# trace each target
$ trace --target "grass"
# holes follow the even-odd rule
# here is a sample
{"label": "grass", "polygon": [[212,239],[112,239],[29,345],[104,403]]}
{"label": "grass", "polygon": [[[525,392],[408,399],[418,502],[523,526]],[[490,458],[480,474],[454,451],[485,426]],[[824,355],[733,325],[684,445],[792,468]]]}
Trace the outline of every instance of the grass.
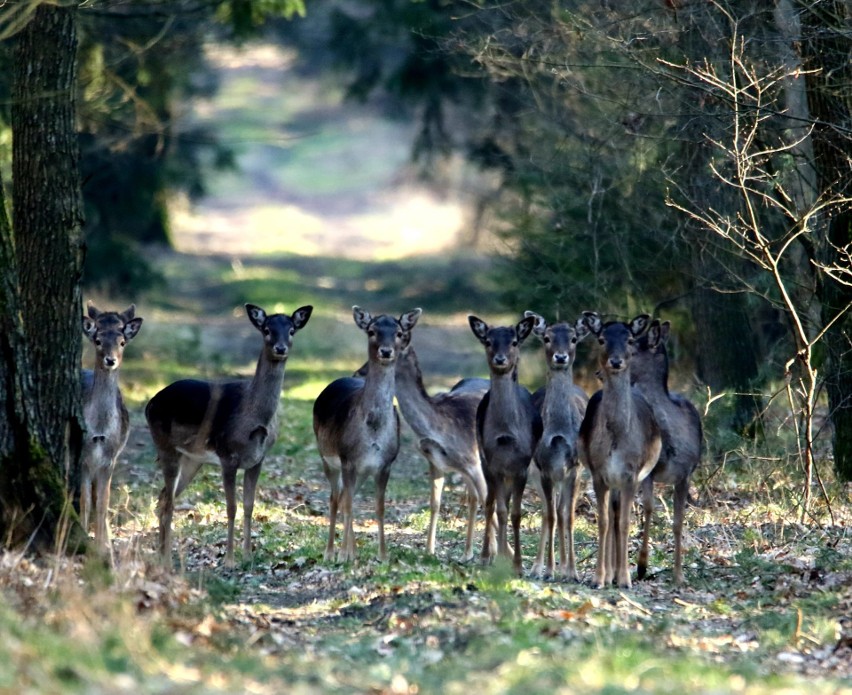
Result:
{"label": "grass", "polygon": [[[350,320],[351,287],[371,265],[289,257],[248,262],[235,269],[227,260],[208,257],[192,265],[183,258],[166,258],[171,290],[139,304],[147,323],[128,351],[121,377],[135,427],[113,486],[114,565],[78,558],[31,558],[7,552],[0,557],[0,691],[84,693],[245,692],[506,693],[641,692],[836,693],[852,688],[847,650],[834,651],[843,633],[839,617],[850,614],[852,578],[848,506],[834,505],[834,524],[820,508],[815,519],[801,524],[794,506],[797,475],[742,451],[737,463],[707,464],[695,481],[700,506],[689,509],[686,563],[687,588],[670,587],[671,537],[669,511],[657,505],[650,579],[628,591],[514,577],[506,563],[486,567],[458,562],[464,543],[465,507],[463,483],[449,479],[435,557],[425,555],[429,476],[408,430],[387,491],[390,562],[378,565],[370,482],[359,492],[356,515],[359,562],[341,566],[321,559],[327,536],[327,486],[320,469],[311,423],[312,398],[328,380],[350,372],[363,360],[363,338]],[[146,399],[169,378],[194,374],[247,374],[258,342],[239,305],[247,299],[291,310],[310,299],[318,276],[339,278],[318,300],[315,318],[296,338],[286,377],[281,435],[263,468],[254,519],[254,557],[229,572],[222,567],[226,529],[220,477],[215,467],[206,467],[182,497],[175,521],[175,572],[165,573],[154,558],[156,522],[153,510],[159,482],[141,412]],[[400,312],[414,301],[425,304],[424,324],[414,334],[424,362],[437,351],[458,351],[459,360],[434,360],[427,377],[431,389],[461,373],[482,373],[481,354],[462,317],[478,293],[400,299],[379,282],[359,296],[357,302]],[[403,267],[413,285],[470,283],[473,276],[458,258]],[[577,536],[580,572],[589,580],[595,560],[595,528],[591,502],[585,494],[580,500]],[[538,543],[539,504],[533,495],[526,499],[522,538],[527,569]],[[522,366],[521,380],[534,387],[536,352],[532,347]],[[486,305],[475,311],[498,314],[498,307]],[[235,307],[217,317],[213,307]]]}

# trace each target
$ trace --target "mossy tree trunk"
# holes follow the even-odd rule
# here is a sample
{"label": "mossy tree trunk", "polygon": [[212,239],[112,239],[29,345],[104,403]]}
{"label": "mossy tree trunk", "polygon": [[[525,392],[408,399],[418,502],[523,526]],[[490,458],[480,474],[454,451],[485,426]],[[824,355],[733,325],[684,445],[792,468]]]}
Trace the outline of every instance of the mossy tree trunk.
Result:
{"label": "mossy tree trunk", "polygon": [[79,464],[82,433],[79,368],[81,353],[80,323],[81,303],[79,284],[83,258],[82,219],[75,112],[77,20],[75,8],[42,3],[15,38],[11,118],[13,137],[13,218],[11,224],[4,209],[0,226],[0,259],[3,275],[0,297],[2,375],[0,385],[3,416],[0,420],[0,539],[14,545],[30,544],[35,550],[53,550],[62,539],[74,550],[80,541],[79,524],[71,524],[72,536],[63,534],[63,524],[79,484]]}

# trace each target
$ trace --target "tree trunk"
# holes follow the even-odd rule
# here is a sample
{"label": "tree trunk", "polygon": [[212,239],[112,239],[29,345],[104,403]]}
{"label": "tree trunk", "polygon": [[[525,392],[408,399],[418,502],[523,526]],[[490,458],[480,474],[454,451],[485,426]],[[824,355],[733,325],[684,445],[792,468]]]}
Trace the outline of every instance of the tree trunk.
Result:
{"label": "tree trunk", "polygon": [[[749,271],[746,263],[725,249],[715,247],[706,230],[696,228],[690,221],[685,232],[692,245],[692,273],[693,285],[691,311],[696,332],[697,355],[696,360],[699,376],[715,394],[732,391],[730,428],[751,437],[758,432],[762,400],[754,394],[759,375],[760,349],[754,333],[749,327],[749,311],[741,277],[746,277]],[[702,85],[694,90],[683,88],[684,118],[680,130],[683,165],[680,176],[692,206],[698,209],[734,210],[739,206],[737,194],[722,186],[711,170],[714,149],[709,140],[724,140],[724,128],[730,117],[724,106],[702,98]],[[724,42],[717,41],[726,27],[715,26],[718,17],[709,6],[695,4],[680,14],[680,47],[687,59],[698,64],[704,59],[724,65]]]}
{"label": "tree trunk", "polygon": [[[852,65],[849,60],[852,44],[848,31],[850,8],[843,0],[824,0],[823,2],[803,4],[802,20],[804,39],[802,46],[806,74],[808,103],[814,125],[812,135],[815,169],[818,186],[825,200],[852,195],[852,94],[849,87],[852,82]],[[845,316],[835,322],[825,335],[826,360],[822,368],[829,400],[829,414],[833,427],[833,448],[835,468],[841,480],[852,481],[852,317],[848,311],[852,300],[852,287],[836,282],[823,273],[818,289],[823,325],[828,325],[845,311]],[[819,263],[849,270],[848,257],[844,258],[837,252],[852,243],[852,212],[847,205],[821,220],[825,231],[815,252]]]}
{"label": "tree trunk", "polygon": [[69,508],[69,489],[74,495],[79,486],[79,462],[83,428],[79,378],[81,302],[79,284],[83,256],[82,219],[75,120],[76,59],[76,10],[43,3],[15,39],[11,118],[13,135],[13,225],[3,216],[0,245],[4,274],[0,303],[4,331],[0,343],[4,369],[0,391],[5,420],[0,427],[0,535],[14,544],[29,542],[38,550],[54,550],[59,541],[69,541],[71,550],[80,542],[80,526],[74,523],[70,537],[62,537],[63,521]]}

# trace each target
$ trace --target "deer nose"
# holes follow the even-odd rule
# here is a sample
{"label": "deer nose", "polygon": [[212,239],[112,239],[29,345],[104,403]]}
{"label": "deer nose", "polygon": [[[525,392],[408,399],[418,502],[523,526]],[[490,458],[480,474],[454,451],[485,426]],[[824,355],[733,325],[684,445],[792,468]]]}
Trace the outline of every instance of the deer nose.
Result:
{"label": "deer nose", "polygon": [[618,370],[622,368],[623,364],[623,360],[620,358],[611,358],[609,361],[610,365],[613,369]]}
{"label": "deer nose", "polygon": [[493,357],[492,361],[495,366],[504,366],[507,364],[508,360],[506,356],[502,354],[498,354]]}
{"label": "deer nose", "polygon": [[117,362],[117,358],[110,356],[105,356],[103,360],[104,365],[108,368],[112,368],[116,366]]}
{"label": "deer nose", "polygon": [[381,347],[378,352],[381,359],[392,359],[394,352],[393,348],[387,347]]}
{"label": "deer nose", "polygon": [[568,360],[567,354],[563,353],[557,353],[553,355],[553,361],[555,364],[562,365],[567,364]]}
{"label": "deer nose", "polygon": [[288,351],[287,345],[276,344],[273,348],[275,355],[280,356],[286,356]]}

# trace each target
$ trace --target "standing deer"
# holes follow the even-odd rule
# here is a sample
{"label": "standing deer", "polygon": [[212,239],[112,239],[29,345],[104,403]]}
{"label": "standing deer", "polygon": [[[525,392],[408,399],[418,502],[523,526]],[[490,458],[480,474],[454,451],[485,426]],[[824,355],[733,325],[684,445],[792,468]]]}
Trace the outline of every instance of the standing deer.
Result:
{"label": "standing deer", "polygon": [[622,589],[631,587],[628,560],[628,539],[633,501],[639,485],[649,474],[659,458],[662,441],[659,427],[650,406],[639,390],[631,386],[631,363],[636,350],[635,342],[647,329],[650,317],[643,313],[627,323],[614,320],[603,324],[596,312],[583,312],[586,325],[597,338],[601,347],[598,373],[604,385],[590,400],[580,430],[580,445],[581,457],[590,470],[597,502],[598,524],[598,557],[594,584],[600,589],[615,580]]}
{"label": "standing deer", "polygon": [[522,572],[520,530],[522,497],[532,456],[541,434],[542,423],[528,390],[517,383],[517,372],[520,355],[520,346],[532,331],[535,321],[533,317],[525,318],[515,326],[501,327],[490,327],[478,317],[471,315],[468,320],[474,334],[484,346],[490,374],[490,387],[477,408],[477,435],[487,487],[485,537],[482,550],[482,562],[490,562],[493,557],[493,527],[491,522],[496,508],[498,537],[497,546],[501,553],[507,552],[508,506],[512,503],[511,517],[514,539],[513,567],[519,576]]}
{"label": "standing deer", "polygon": [[159,549],[164,561],[171,556],[171,530],[175,499],[190,483],[204,463],[218,461],[221,467],[225,494],[228,525],[225,567],[234,567],[234,527],[236,511],[236,474],[243,469],[243,554],[245,561],[251,557],[251,522],[257,483],[265,455],[275,441],[278,433],[278,408],[287,360],[295,333],[307,324],[313,309],[310,305],[299,308],[291,316],[281,313],[268,315],[260,306],[246,303],[245,308],[252,325],[263,335],[263,343],[253,379],[221,382],[211,382],[194,379],[186,379],[174,382],[157,393],[148,403],[145,414],[157,452],[157,460],[164,477],[164,485],[159,497]]}
{"label": "standing deer", "polygon": [[473,554],[473,544],[477,507],[485,503],[487,489],[476,439],[476,410],[482,397],[490,386],[486,379],[462,379],[450,391],[429,396],[425,389],[417,355],[411,343],[411,331],[405,331],[403,342],[396,365],[396,396],[401,412],[419,440],[420,450],[429,463],[431,484],[429,529],[427,539],[427,553],[435,554],[436,535],[445,475],[448,471],[456,471],[462,475],[468,490],[468,516],[464,560],[469,560]]}
{"label": "standing deer", "polygon": [[353,306],[353,317],[357,326],[366,333],[368,340],[368,367],[364,378],[348,377],[335,380],[320,393],[313,406],[313,425],[325,474],[331,486],[328,541],[324,555],[326,561],[333,560],[337,513],[341,509],[343,517],[343,535],[337,561],[344,562],[356,559],[353,520],[353,498],[361,483],[369,476],[374,476],[376,484],[376,515],[378,524],[379,546],[378,556],[381,562],[387,559],[384,530],[385,493],[391,466],[397,456],[399,448],[399,417],[393,402],[395,387],[395,365],[406,334],[414,327],[421,313],[418,308],[401,315],[399,319],[383,314],[375,316],[357,306]]}
{"label": "standing deer", "polygon": [[82,387],[83,409],[86,431],[82,453],[82,478],[80,508],[81,519],[84,529],[88,530],[93,498],[95,506],[95,542],[100,551],[106,550],[109,539],[108,514],[111,480],[119,455],[126,445],[129,433],[129,415],[119,387],[119,372],[126,344],[136,336],[143,322],[142,318],[135,317],[135,305],[131,304],[124,312],[100,311],[89,301],[82,323],[83,333],[92,341],[95,351],[94,370],[82,370]]}
{"label": "standing deer", "polygon": [[[577,439],[588,400],[586,393],[574,384],[572,370],[578,342],[588,335],[589,331],[583,319],[579,319],[573,324],[562,322],[551,324],[534,312],[526,311],[524,315],[535,319],[534,333],[544,344],[547,369],[547,384],[533,394],[533,401],[542,419],[543,433],[534,453],[534,465],[530,466],[530,477],[543,503],[541,536],[538,554],[533,569],[533,574],[552,576],[554,568],[554,534],[557,508],[560,551],[560,566],[565,577],[575,581],[579,580],[576,568],[573,536],[576,501],[580,491],[578,480],[581,468],[577,447]],[[567,531],[567,555],[566,550],[566,527]]]}
{"label": "standing deer", "polygon": [[655,319],[644,336],[637,341],[631,378],[635,386],[639,388],[650,405],[661,431],[662,449],[658,462],[641,486],[644,516],[642,543],[637,565],[637,577],[643,579],[647,571],[649,532],[654,501],[654,483],[673,485],[673,521],[674,543],[673,583],[680,586],[683,582],[682,559],[682,531],[690,478],[700,461],[703,437],[700,415],[694,405],[683,396],[668,390],[668,358],[666,346],[670,330],[670,322]]}

